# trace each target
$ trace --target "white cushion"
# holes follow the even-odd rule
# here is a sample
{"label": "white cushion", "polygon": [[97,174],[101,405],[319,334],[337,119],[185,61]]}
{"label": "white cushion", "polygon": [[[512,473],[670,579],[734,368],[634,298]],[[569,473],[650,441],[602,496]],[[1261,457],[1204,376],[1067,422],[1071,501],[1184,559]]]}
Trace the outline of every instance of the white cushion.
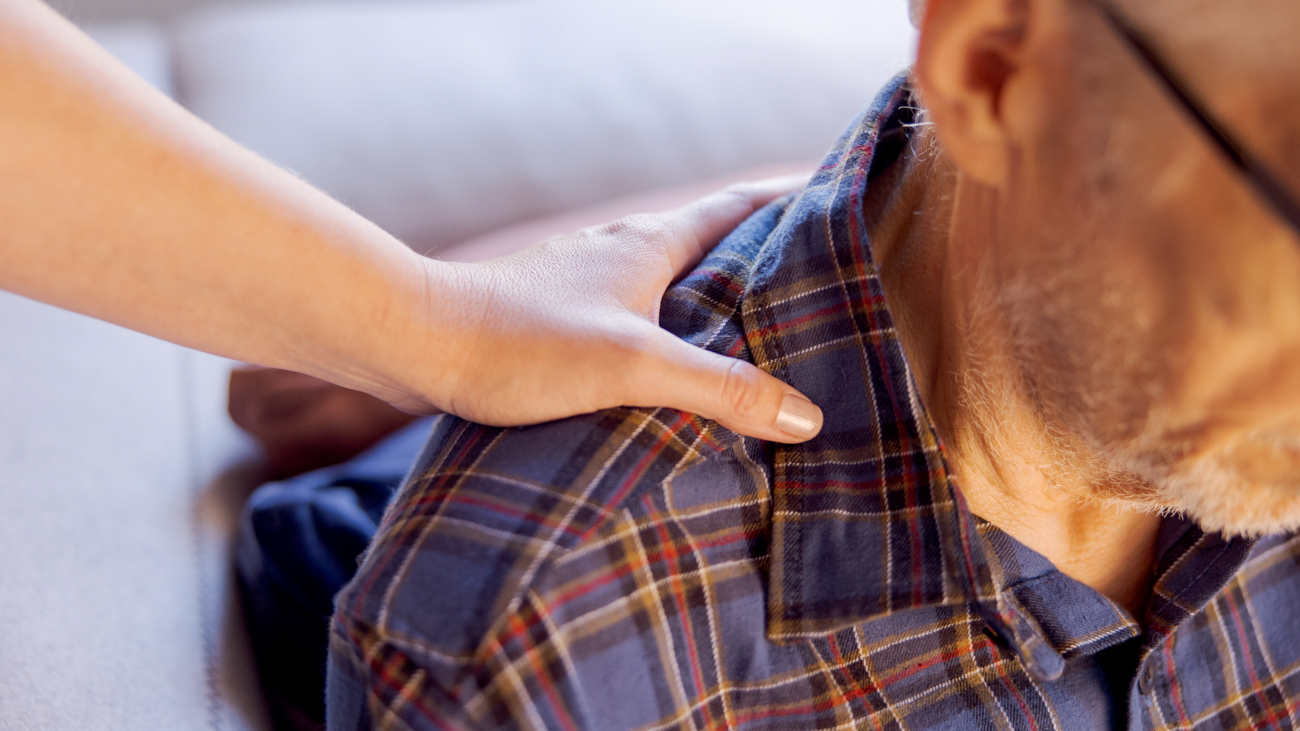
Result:
{"label": "white cushion", "polygon": [[0,293],[0,540],[0,654],[0,729],[47,731],[168,729],[173,731],[266,728],[235,604],[227,552],[244,484],[228,467],[255,452],[224,414],[229,362],[5,293]]}
{"label": "white cushion", "polygon": [[420,250],[431,250],[511,223],[624,195],[770,163],[817,160],[886,79],[909,63],[914,34],[903,0],[449,0],[434,3],[382,1],[370,3],[305,3],[219,8],[179,23],[174,40],[176,76],[182,103],[240,142],[297,172]]}

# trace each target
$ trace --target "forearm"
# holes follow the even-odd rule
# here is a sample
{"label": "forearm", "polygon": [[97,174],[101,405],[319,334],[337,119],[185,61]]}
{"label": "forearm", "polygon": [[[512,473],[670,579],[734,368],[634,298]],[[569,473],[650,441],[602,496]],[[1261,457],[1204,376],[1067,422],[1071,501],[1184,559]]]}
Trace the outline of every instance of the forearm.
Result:
{"label": "forearm", "polygon": [[[305,371],[373,391],[386,376],[366,364],[411,356],[386,352],[395,348],[429,348],[427,339],[415,336],[418,321],[430,317],[427,263],[384,232],[301,181],[234,144],[138,80],[83,35],[43,5],[25,0],[2,0],[0,14],[0,287],[196,348],[255,363]],[[338,373],[338,363],[348,363],[354,373]]]}
{"label": "forearm", "polygon": [[445,410],[486,424],[509,425],[536,423],[615,406],[668,406],[703,415],[750,436],[781,441],[809,439],[820,425],[820,412],[790,388],[752,365],[695,348],[657,327],[659,304],[668,286],[754,211],[799,185],[794,179],[737,187],[662,214],[643,216],[580,232],[484,265],[461,265],[424,259],[343,206],[228,140],[144,84],[64,20],[35,0],[0,0],[0,287],[185,345],[257,364],[299,371],[375,395],[409,411]]}

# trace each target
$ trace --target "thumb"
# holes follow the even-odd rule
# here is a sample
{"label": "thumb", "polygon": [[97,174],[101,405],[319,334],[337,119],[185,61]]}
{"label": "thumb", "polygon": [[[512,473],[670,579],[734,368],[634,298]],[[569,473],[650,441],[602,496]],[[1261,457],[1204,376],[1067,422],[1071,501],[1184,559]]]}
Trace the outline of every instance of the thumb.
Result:
{"label": "thumb", "polygon": [[670,407],[711,419],[742,435],[782,443],[799,443],[811,439],[820,432],[824,420],[821,410],[796,390],[751,364],[706,351],[679,339],[666,331],[654,328],[656,334],[648,339],[647,350],[634,380],[633,405]]}

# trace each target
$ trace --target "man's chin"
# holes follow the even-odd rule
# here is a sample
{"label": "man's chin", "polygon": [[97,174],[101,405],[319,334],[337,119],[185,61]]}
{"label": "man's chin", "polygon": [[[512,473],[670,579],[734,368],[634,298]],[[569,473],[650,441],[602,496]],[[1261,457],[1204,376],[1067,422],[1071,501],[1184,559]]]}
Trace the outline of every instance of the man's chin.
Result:
{"label": "man's chin", "polygon": [[1259,536],[1300,530],[1300,440],[1289,434],[1261,434],[1225,446],[1176,466],[1165,474],[1153,476],[1158,501],[1163,509],[1184,513],[1207,530],[1233,535]]}

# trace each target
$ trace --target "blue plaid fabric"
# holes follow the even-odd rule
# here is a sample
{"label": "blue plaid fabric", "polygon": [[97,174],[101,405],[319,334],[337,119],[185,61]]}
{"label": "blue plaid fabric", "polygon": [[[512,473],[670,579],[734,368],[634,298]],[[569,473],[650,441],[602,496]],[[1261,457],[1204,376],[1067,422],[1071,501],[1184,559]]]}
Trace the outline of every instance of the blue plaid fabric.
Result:
{"label": "blue plaid fabric", "polygon": [[666,296],[663,325],[701,347],[750,360],[806,393],[825,409],[825,430],[808,444],[788,446],[741,438],[707,421],[669,410],[618,409],[529,428],[496,429],[445,419],[386,517],[357,576],[338,598],[331,636],[329,723],[331,729],[535,729],[606,731],[833,729],[911,730],[1292,729],[1300,720],[1300,544],[1290,535],[1254,542],[1208,534],[1186,520],[1168,519],[1162,529],[1154,595],[1144,622],[971,513],[954,484],[898,342],[866,241],[862,197],[874,173],[898,161],[915,111],[906,81],[899,77],[839,141],[804,193],[758,212]]}

